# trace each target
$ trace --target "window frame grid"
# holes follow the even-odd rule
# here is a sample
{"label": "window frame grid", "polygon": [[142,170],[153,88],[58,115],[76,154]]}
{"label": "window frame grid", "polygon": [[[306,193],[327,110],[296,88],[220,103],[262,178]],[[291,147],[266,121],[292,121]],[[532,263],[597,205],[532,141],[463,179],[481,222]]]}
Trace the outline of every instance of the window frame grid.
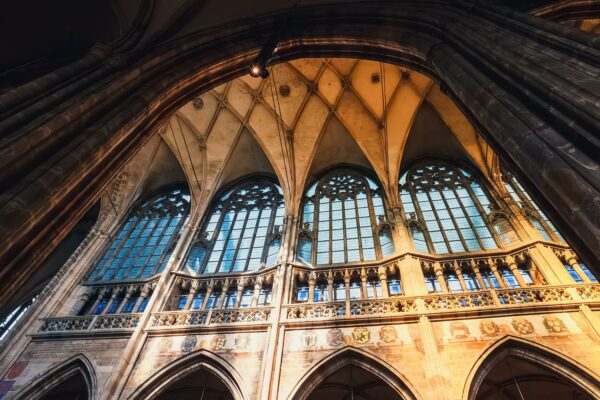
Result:
{"label": "window frame grid", "polygon": [[[473,172],[461,166],[454,165],[440,160],[427,160],[411,167],[401,176],[400,181],[405,177],[406,183],[399,182],[399,194],[401,199],[403,191],[410,196],[412,207],[418,219],[417,226],[424,235],[429,252],[435,254],[457,254],[492,250],[484,245],[483,239],[478,232],[471,217],[467,210],[463,200],[456,190],[456,177],[453,182],[446,183],[442,181],[439,185],[425,186],[419,191],[414,187],[412,175],[416,169],[425,169],[432,165],[437,167],[442,166],[455,173],[460,181],[461,188],[465,189],[483,221],[486,228],[498,249],[506,247],[493,228],[477,194],[475,194],[471,186],[474,182],[480,187],[490,204],[495,204],[495,200],[487,186],[482,178],[474,176]],[[453,229],[457,234],[464,251],[454,252],[450,244],[457,240],[449,240],[446,230],[443,226],[438,211],[435,206],[431,195],[434,191],[438,193],[452,222]],[[430,220],[424,218],[422,206],[417,194],[425,195],[436,223],[442,236],[447,253],[437,253],[435,243],[443,243],[433,241],[429,228],[425,223]],[[457,223],[457,219],[451,211],[456,208],[460,210],[468,224],[468,227],[474,235],[480,248],[476,250],[470,250],[466,239]],[[458,207],[451,207],[444,193],[444,189],[449,189],[457,201]],[[465,176],[466,171],[471,176]],[[410,234],[412,239],[412,230]]]}
{"label": "window frame grid", "polygon": [[[206,247],[206,254],[197,274],[201,275],[210,274],[220,274],[243,273],[256,270],[250,268],[250,263],[257,258],[252,258],[257,240],[257,233],[260,228],[266,228],[263,245],[260,251],[259,264],[256,269],[260,268],[260,263],[265,263],[270,245],[277,237],[281,238],[281,234],[275,232],[278,211],[280,207],[285,207],[284,199],[277,184],[268,178],[261,177],[246,179],[231,186],[214,198],[211,203],[210,212],[206,214],[200,225],[202,228],[197,236],[201,238],[204,234],[208,235],[207,229],[214,214],[219,212],[219,217],[215,223],[210,234],[211,239],[196,239],[195,243],[201,242]],[[269,187],[274,195],[270,205],[264,206],[257,204],[240,204],[231,202],[241,191],[256,185],[260,186],[255,190],[260,190],[264,187]],[[219,234],[223,231],[223,222],[230,213],[234,214],[223,243],[218,259],[211,262],[216,264],[215,270],[207,273],[207,267],[211,260]],[[244,238],[251,240],[248,249],[249,253],[244,262],[242,269],[234,270],[235,266]],[[232,235],[240,214],[244,210],[246,214],[240,230],[239,237],[232,242]],[[226,255],[228,243],[235,243],[229,268],[225,271],[223,261]],[[251,231],[248,237],[246,233],[251,214],[255,209],[258,213],[255,226],[250,227]],[[266,226],[261,226],[261,220],[268,209],[269,215]],[[188,249],[186,261],[190,254]],[[283,231],[284,219],[281,225]]]}
{"label": "window frame grid", "polygon": [[[311,264],[316,266],[327,265],[338,265],[350,263],[362,263],[382,259],[382,254],[378,237],[379,227],[372,196],[380,196],[384,211],[384,218],[387,219],[386,202],[380,186],[373,180],[378,189],[372,189],[365,174],[346,168],[340,168],[331,171],[317,180],[314,184],[309,186],[308,191],[316,184],[314,195],[309,196],[305,195],[300,208],[302,215],[302,223],[310,223],[308,232],[310,233],[312,242],[311,251]],[[360,182],[363,190],[355,190],[344,197],[335,197],[341,204],[342,237],[343,249],[343,261],[333,262],[334,253],[333,246],[333,198],[324,193],[322,186],[330,182],[333,177],[347,175]],[[361,192],[365,195],[370,224],[371,236],[373,243],[374,259],[365,259],[365,250],[362,231],[363,226],[360,222],[358,196]],[[346,200],[352,200],[354,206],[358,246],[359,260],[353,261],[348,261],[348,241]],[[319,216],[321,212],[321,202],[322,198],[327,198],[328,210],[328,250],[327,263],[318,263],[319,252],[320,222]],[[312,222],[305,219],[304,207],[309,201],[312,205]]]}
{"label": "window frame grid", "polygon": [[[189,215],[190,207],[190,201],[182,197],[191,195],[186,188],[178,187],[161,189],[153,195],[147,197],[142,201],[134,204],[125,215],[127,217],[118,227],[111,242],[106,245],[93,264],[94,266],[87,275],[85,282],[90,283],[113,282],[143,280],[147,280],[156,274],[163,262]],[[141,234],[152,221],[152,212],[156,210],[152,206],[162,199],[167,199],[171,196],[176,196],[187,204],[177,209],[163,210],[163,212],[153,214],[157,221],[148,237],[142,238]],[[143,252],[146,245],[160,224],[161,220],[168,215],[168,220],[156,242],[153,246],[145,263],[141,266],[134,277],[128,276]],[[180,217],[170,237],[154,266],[150,275],[144,279],[143,273],[161,240],[166,236],[166,232],[175,217]],[[103,278],[110,270],[113,263],[123,248],[144,217],[148,217],[148,221],[140,228],[140,234],[135,237],[130,247],[107,279]],[[136,255],[132,262],[127,268],[122,278],[115,279],[123,267],[124,262],[128,259],[139,240],[144,239],[144,246],[141,246],[140,253]],[[110,256],[104,262],[102,269],[97,269],[116,240],[121,240]],[[133,218],[135,219],[130,228],[119,238],[122,231]]]}

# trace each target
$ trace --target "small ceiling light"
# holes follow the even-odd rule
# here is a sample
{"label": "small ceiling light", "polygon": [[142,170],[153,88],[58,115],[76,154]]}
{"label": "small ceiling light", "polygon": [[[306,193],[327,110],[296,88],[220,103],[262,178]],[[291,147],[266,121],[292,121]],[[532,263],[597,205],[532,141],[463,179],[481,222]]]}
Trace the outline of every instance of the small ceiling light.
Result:
{"label": "small ceiling light", "polygon": [[255,78],[263,77],[261,78],[266,79],[269,75],[269,74],[266,68],[257,63],[253,63],[250,69],[250,75]]}
{"label": "small ceiling light", "polygon": [[376,84],[380,82],[380,74],[378,73],[373,73],[371,76],[371,82],[374,84]]}
{"label": "small ceiling light", "polygon": [[280,85],[279,90],[280,95],[283,97],[287,97],[290,95],[291,91],[290,87],[288,85],[284,84],[285,85]]}

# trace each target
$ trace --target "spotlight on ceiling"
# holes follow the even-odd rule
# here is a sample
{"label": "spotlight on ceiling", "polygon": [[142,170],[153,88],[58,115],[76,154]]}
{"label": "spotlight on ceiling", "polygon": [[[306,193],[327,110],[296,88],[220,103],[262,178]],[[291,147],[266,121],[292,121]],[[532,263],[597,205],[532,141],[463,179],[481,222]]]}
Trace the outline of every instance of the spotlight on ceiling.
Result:
{"label": "spotlight on ceiling", "polygon": [[257,63],[253,63],[250,68],[250,75],[255,78],[261,77],[264,79],[268,77],[269,73],[265,67]]}

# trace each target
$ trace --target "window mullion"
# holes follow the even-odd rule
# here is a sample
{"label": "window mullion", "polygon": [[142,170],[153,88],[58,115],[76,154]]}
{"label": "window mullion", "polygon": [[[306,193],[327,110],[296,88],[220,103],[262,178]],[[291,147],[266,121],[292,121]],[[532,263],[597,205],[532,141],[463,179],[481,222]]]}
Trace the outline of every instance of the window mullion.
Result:
{"label": "window mullion", "polygon": [[[461,231],[459,226],[458,225],[454,216],[451,212],[450,207],[443,193],[443,191],[441,187],[439,190],[440,196],[442,200],[443,201],[449,216],[457,233],[462,244],[465,252],[469,250],[465,240],[464,239]],[[451,186],[450,189],[452,189]]]}
{"label": "window mullion", "polygon": [[135,242],[131,242],[131,246],[127,252],[127,253],[122,259],[119,266],[115,269],[112,275],[113,276],[108,279],[112,279],[117,276],[123,265],[135,247],[135,246],[138,242],[140,238],[141,233],[145,230],[149,223],[150,223],[151,219],[149,218],[147,222],[146,222],[138,235],[135,239]]}
{"label": "window mullion", "polygon": [[344,247],[344,262],[348,264],[348,247],[347,242],[346,223],[345,204],[344,200],[340,199],[341,206],[342,220],[342,231]]}
{"label": "window mullion", "polygon": [[[480,202],[478,196],[473,192],[470,183],[466,185],[466,189],[473,200],[477,208],[478,209],[486,227],[494,239],[498,247],[502,247],[503,245],[495,230],[489,222],[487,216],[487,214]],[[485,192],[485,189],[482,182],[477,182],[481,189],[481,190]],[[486,249],[486,247],[482,245],[482,249]]]}
{"label": "window mullion", "polygon": [[[235,250],[232,263],[231,270],[229,271],[233,271],[241,243],[242,242],[245,231],[245,230],[249,216],[249,210],[246,210],[246,216],[245,216],[241,231],[240,232],[240,236],[238,239]],[[239,209],[238,212],[239,214]]]}
{"label": "window mullion", "polygon": [[475,228],[471,219],[471,217],[468,213],[465,206],[464,205],[462,200],[458,194],[455,188],[453,188],[454,193],[464,215],[468,223],[470,228],[475,236],[479,244],[481,249],[485,249],[485,246],[484,246],[479,234]]}
{"label": "window mullion", "polygon": [[[374,206],[372,200],[372,194],[370,190],[366,189],[365,191],[371,223],[371,228],[373,240],[373,244],[375,248],[375,253],[376,259],[380,259],[381,257],[380,245],[377,232],[377,228],[378,224],[377,221],[377,217],[375,214]],[[368,183],[365,184],[368,186]]]}
{"label": "window mullion", "polygon": [[407,182],[406,186],[411,197],[415,211],[417,215],[418,220],[422,223],[422,230],[429,249],[435,253],[435,247],[429,233],[429,230],[426,224],[426,221],[422,212],[420,202],[417,197],[416,193],[413,186]]}
{"label": "window mullion", "polygon": [[[176,233],[180,231],[187,218],[185,214],[182,214],[180,219],[175,228],[174,227],[174,232],[169,241],[166,243],[165,248],[162,253],[153,269],[153,272],[151,276],[156,274],[168,252],[168,251],[171,246],[174,239],[175,241],[177,237]],[[150,259],[154,251],[159,242],[158,240],[154,248],[150,254]],[[170,219],[168,224],[170,225],[172,219],[178,215],[173,215]],[[165,234],[163,229],[163,233],[161,236],[161,240]],[[206,254],[204,258],[206,259]]]}
{"label": "window mullion", "polygon": [[[135,222],[129,230],[124,236],[119,245],[115,250],[112,255],[107,261],[104,268],[102,269],[101,274],[96,275],[101,281],[104,275],[108,270],[116,257],[124,247],[127,241],[130,237],[132,233],[140,222],[141,220],[141,214],[138,214],[136,218]],[[112,246],[111,242],[108,247],[103,251],[106,252]],[[117,233],[117,237],[120,232],[120,229]],[[125,226],[127,223],[125,221]],[[116,274],[117,269],[115,269]]]}
{"label": "window mullion", "polygon": [[[124,276],[126,279],[134,268],[137,261],[141,256],[147,244],[158,227],[159,227],[160,219],[153,228],[149,235],[147,237],[140,251]],[[160,237],[152,248],[149,258],[153,254],[154,250],[158,245],[162,239],[164,235],[164,229]],[[136,277],[133,277],[134,279],[141,274],[144,268],[147,264],[148,260],[145,261],[144,266],[140,267]],[[171,216],[168,221],[164,228],[169,228],[168,227],[173,217]],[[153,220],[150,218],[149,223]]]}
{"label": "window mullion", "polygon": [[277,206],[275,203],[271,208],[271,213],[269,217],[269,222],[267,226],[267,232],[265,237],[265,241],[263,245],[262,253],[261,258],[261,263],[265,263],[268,256],[268,250],[270,246],[270,239],[273,234],[273,229],[274,221],[277,211]]}
{"label": "window mullion", "polygon": [[[251,238],[251,241],[249,249],[249,255],[246,261],[244,271],[248,271],[250,261],[252,257],[252,255],[254,248],[254,244],[256,240],[257,232],[264,209],[260,208],[258,210],[257,222],[253,230],[253,234]],[[249,218],[250,212],[253,210],[250,210],[247,218]]]}
{"label": "window mullion", "polygon": [[451,247],[445,231],[445,229],[442,224],[434,204],[431,198],[430,193],[431,189],[428,189],[424,191],[426,195],[437,222],[438,226],[446,244],[447,250],[452,253],[453,253],[453,251]]}
{"label": "window mullion", "polygon": [[332,212],[333,202],[331,198],[327,197],[329,204],[329,212],[328,210],[329,216],[329,246],[329,264],[333,264],[333,255],[332,240],[333,229],[332,217],[333,219]]}
{"label": "window mullion", "polygon": [[[231,223],[231,227],[227,235],[227,238],[225,239],[223,249],[219,258],[219,261],[215,270],[215,273],[220,273],[221,268],[224,255],[225,255],[229,241],[239,213],[239,210],[235,210],[235,214],[233,219]],[[228,208],[227,213],[229,213],[230,209],[229,210]],[[231,271],[226,271],[229,272]]]}
{"label": "window mullion", "polygon": [[318,192],[318,187],[313,198],[313,227],[312,225],[313,234],[311,246],[311,259],[313,265],[317,265],[317,259],[319,234],[319,225],[320,221],[319,217],[320,209],[320,198],[317,194]]}
{"label": "window mullion", "polygon": [[355,217],[358,235],[359,247],[360,261],[364,261],[363,242],[362,237],[362,233],[361,231],[362,227],[360,223],[358,201],[357,202],[357,198],[356,194],[353,198],[354,203],[355,207]]}

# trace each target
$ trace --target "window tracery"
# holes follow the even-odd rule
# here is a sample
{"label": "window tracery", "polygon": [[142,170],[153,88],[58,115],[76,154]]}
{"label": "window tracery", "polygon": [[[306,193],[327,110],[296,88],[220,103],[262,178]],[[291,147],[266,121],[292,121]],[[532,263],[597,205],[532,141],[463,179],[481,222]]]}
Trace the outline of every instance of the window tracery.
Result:
{"label": "window tracery", "polygon": [[468,171],[437,160],[431,160],[412,168],[402,175],[399,183],[401,200],[406,214],[415,246],[418,251],[442,254],[466,252],[498,248],[500,243],[496,233],[490,225],[485,209],[493,205],[483,186]]}
{"label": "window tracery", "polygon": [[297,257],[302,262],[322,265],[373,260],[392,254],[394,250],[390,226],[388,222],[380,188],[374,181],[352,170],[346,169],[337,169],[326,175],[308,189],[304,197],[302,218],[303,228],[299,235]]}
{"label": "window tracery", "polygon": [[546,241],[560,241],[565,242],[565,240],[545,214],[542,211],[525,190],[517,179],[511,174],[505,171],[502,175],[503,182],[506,189],[514,201],[520,206],[529,222],[541,235]]}
{"label": "window tracery", "polygon": [[271,265],[276,263],[281,241],[281,229],[284,217],[284,205],[282,192],[278,185],[266,179],[256,178],[243,182],[229,190],[215,201],[202,230],[189,251],[183,270],[189,273],[202,274],[240,272],[256,270],[262,265]]}
{"label": "window tracery", "polygon": [[88,277],[88,281],[102,281],[147,279],[163,270],[173,249],[174,241],[178,234],[189,213],[190,197],[189,193],[186,189],[177,188],[156,195],[135,206],[129,217],[120,228],[114,239]]}

